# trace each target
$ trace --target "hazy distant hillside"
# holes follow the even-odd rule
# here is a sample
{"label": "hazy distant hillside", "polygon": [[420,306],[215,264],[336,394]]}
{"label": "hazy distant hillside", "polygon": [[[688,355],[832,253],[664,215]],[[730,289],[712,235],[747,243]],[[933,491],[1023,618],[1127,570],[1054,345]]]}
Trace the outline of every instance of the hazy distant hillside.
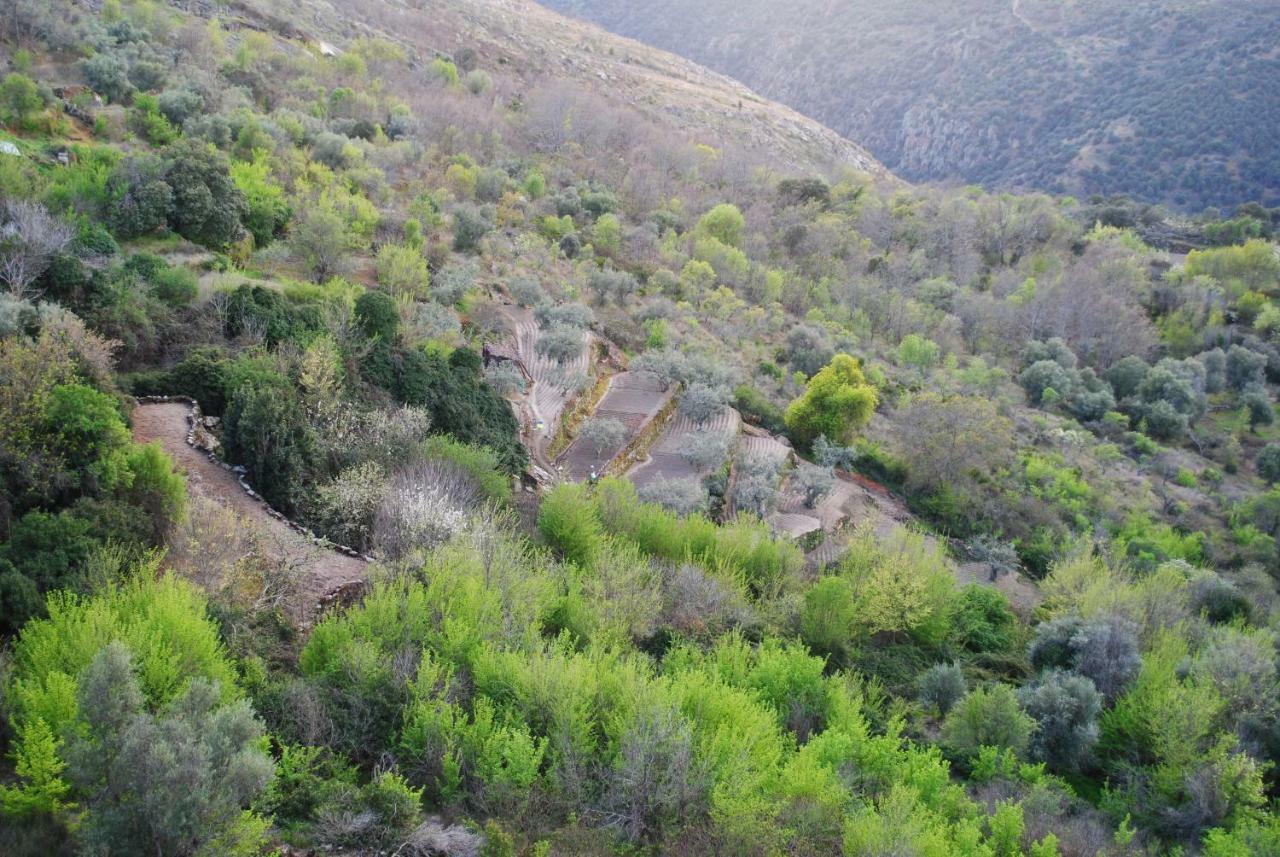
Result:
{"label": "hazy distant hillside", "polygon": [[616,31],[680,53],[729,75],[826,123],[868,147],[886,165],[910,180],[958,180],[1075,193],[1127,193],[1191,209],[1280,196],[1280,4],[1272,0],[1134,0],[1119,4],[1105,0],[977,0],[943,3],[926,0],[798,0],[783,7],[769,0],[708,0],[692,5],[673,0],[545,0],[552,7],[591,19]]}

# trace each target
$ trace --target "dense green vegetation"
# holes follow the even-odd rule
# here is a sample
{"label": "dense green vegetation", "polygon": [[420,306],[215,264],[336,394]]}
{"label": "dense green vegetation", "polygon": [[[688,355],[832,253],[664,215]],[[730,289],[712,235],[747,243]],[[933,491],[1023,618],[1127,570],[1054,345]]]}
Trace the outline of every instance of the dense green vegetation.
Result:
{"label": "dense green vegetation", "polygon": [[897,173],[913,180],[959,180],[997,187],[1108,196],[1122,194],[1196,213],[1208,205],[1229,209],[1259,198],[1271,207],[1280,204],[1273,129],[1280,117],[1272,49],[1280,35],[1272,6],[1253,0],[1209,4],[1179,0],[1142,0],[1119,5],[1098,0],[1064,3],[1049,0],[981,0],[959,3],[859,1],[836,4],[807,0],[781,10],[773,2],[702,2],[693,10],[678,2],[637,4],[619,0],[548,0],[543,4],[594,21],[616,32],[673,51],[732,76],[851,137]]}
{"label": "dense green vegetation", "polygon": [[[365,37],[310,39],[250,2],[226,22],[143,0],[101,4],[17,2],[0,14],[2,139],[20,154],[0,153],[0,698],[0,853],[20,855],[262,855],[280,847],[343,853],[457,854],[1248,855],[1279,851],[1280,436],[1273,402],[1280,375],[1280,262],[1266,209],[1200,225],[1214,246],[1176,258],[1149,245],[1125,204],[890,186],[848,169],[789,176],[764,153],[709,145],[583,85],[526,75],[516,57],[455,39],[459,21],[368,1]],[[525,488],[517,479],[543,454],[527,432],[527,378],[503,353],[520,318],[564,390],[587,391],[624,363],[675,391],[671,413],[702,426],[731,402],[748,422],[789,439],[800,460],[772,462],[695,431],[686,454],[710,472],[674,490],[643,493],[624,477]],[[333,541],[373,555],[369,588],[315,616],[308,562],[178,473],[162,448],[132,440],[130,394],[194,396],[211,419],[199,427],[274,507]],[[770,529],[783,481],[814,507],[840,482],[868,498],[827,557]],[[602,418],[579,423],[603,447],[620,434]],[[876,517],[876,504],[902,501],[912,513]]]}

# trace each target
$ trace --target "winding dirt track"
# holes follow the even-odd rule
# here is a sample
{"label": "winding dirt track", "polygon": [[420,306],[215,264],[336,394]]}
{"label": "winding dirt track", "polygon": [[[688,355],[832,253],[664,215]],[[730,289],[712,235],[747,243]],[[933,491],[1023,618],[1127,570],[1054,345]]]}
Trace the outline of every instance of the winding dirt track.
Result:
{"label": "winding dirt track", "polygon": [[188,491],[194,496],[204,496],[232,509],[241,519],[258,528],[275,543],[288,546],[290,552],[303,556],[300,604],[290,605],[292,611],[303,617],[325,596],[343,586],[366,578],[368,565],[363,561],[332,550],[318,547],[305,536],[268,514],[266,506],[245,494],[234,474],[208,459],[204,453],[186,444],[189,407],[183,402],[139,404],[132,413],[133,437],[139,442],[158,441],[187,477]]}

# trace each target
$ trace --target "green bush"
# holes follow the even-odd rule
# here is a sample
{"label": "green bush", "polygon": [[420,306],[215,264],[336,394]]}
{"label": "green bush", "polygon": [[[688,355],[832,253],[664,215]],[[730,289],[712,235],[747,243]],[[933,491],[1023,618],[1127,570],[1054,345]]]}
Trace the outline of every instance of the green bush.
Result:
{"label": "green bush", "polygon": [[433,431],[447,434],[464,443],[486,446],[494,451],[507,473],[522,472],[527,462],[527,454],[518,437],[519,427],[509,403],[484,382],[478,354],[468,349],[457,349],[447,358],[418,348],[386,355],[390,363],[388,369],[395,377],[393,392],[401,403],[425,407],[431,413]]}
{"label": "green bush", "polygon": [[1256,462],[1257,474],[1269,483],[1273,484],[1280,481],[1280,444],[1270,443],[1259,453]]}
{"label": "green bush", "polygon": [[356,322],[363,334],[370,339],[380,339],[389,343],[398,341],[400,318],[395,300],[385,293],[377,291],[367,291],[356,300],[355,306]]}
{"label": "green bush", "polygon": [[750,385],[744,384],[734,389],[734,407],[739,410],[744,420],[775,433],[780,433],[786,430],[782,409],[773,404],[763,393]]}
{"label": "green bush", "polygon": [[224,419],[224,446],[230,459],[245,466],[248,480],[275,508],[291,514],[307,492],[314,454],[315,439],[294,385],[282,376],[276,376],[267,383],[239,385],[230,395]]}
{"label": "green bush", "polygon": [[951,619],[953,640],[962,647],[975,652],[1006,652],[1012,648],[1017,627],[1017,620],[1003,595],[994,588],[973,584],[961,590],[959,600]]}
{"label": "green bush", "polygon": [[575,484],[564,484],[557,487],[545,497],[539,509],[538,522],[539,531],[550,546],[565,559],[582,567],[590,567],[603,543],[604,533],[586,486]]}
{"label": "green bush", "polygon": [[6,76],[0,84],[0,119],[10,126],[25,127],[34,114],[44,109],[44,101],[35,82],[25,75],[15,72]]}
{"label": "green bush", "polygon": [[960,760],[976,759],[982,747],[993,747],[1012,750],[1020,756],[1025,752],[1035,726],[1034,721],[1020,708],[1015,691],[1010,686],[999,684],[976,689],[963,698],[949,713],[944,722],[941,739],[944,746]]}
{"label": "green bush", "polygon": [[167,148],[164,153],[164,181],[171,189],[173,201],[169,222],[174,231],[194,242],[215,249],[221,249],[238,239],[243,232],[242,221],[250,214],[244,195],[231,178],[227,158],[211,146],[194,141],[182,140]]}
{"label": "green bush", "polygon": [[857,606],[852,585],[842,577],[824,577],[806,591],[800,615],[801,638],[814,653],[839,659],[854,639],[858,628]]}
{"label": "green bush", "polygon": [[285,198],[284,189],[272,180],[269,168],[264,161],[255,160],[251,162],[240,161],[231,165],[230,174],[236,186],[245,197],[246,211],[243,220],[245,227],[253,237],[255,247],[261,248],[266,246],[283,233],[293,214],[292,208]]}
{"label": "green bush", "polygon": [[43,603],[38,594],[59,589],[75,590],[84,588],[83,572],[100,543],[90,522],[68,511],[53,514],[33,510],[12,523],[7,542],[0,546],[0,568],[5,576],[5,612],[0,615],[0,625],[6,633],[14,633],[31,617],[43,611]]}
{"label": "green bush", "polygon": [[918,697],[924,705],[937,709],[944,718],[950,711],[967,693],[967,683],[959,664],[936,664],[920,675],[918,682],[919,686]]}
{"label": "green bush", "polygon": [[[146,834],[149,849],[173,836],[197,843],[233,827],[257,842],[266,826],[241,813],[270,776],[271,762],[261,751],[260,728],[239,696],[234,669],[197,588],[172,576],[157,578],[154,564],[140,569],[126,582],[90,599],[57,592],[48,599],[48,618],[28,622],[16,640],[5,690],[16,735],[19,781],[16,786],[0,786],[0,801],[8,814],[59,813],[73,801],[79,804],[77,820],[89,841],[134,853],[131,836]],[[143,806],[172,808],[174,815],[147,816]],[[155,730],[156,717],[175,717],[169,728]],[[183,749],[167,746],[172,741],[207,744]],[[163,829],[147,827],[162,818]]]}
{"label": "green bush", "polygon": [[160,301],[173,308],[181,308],[192,304],[198,295],[198,283],[195,274],[186,268],[168,267],[151,278],[153,292]]}

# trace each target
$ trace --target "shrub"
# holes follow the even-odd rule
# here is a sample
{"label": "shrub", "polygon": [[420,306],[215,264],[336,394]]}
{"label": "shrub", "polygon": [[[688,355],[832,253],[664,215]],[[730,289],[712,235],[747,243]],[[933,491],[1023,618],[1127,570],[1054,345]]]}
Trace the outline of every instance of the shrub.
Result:
{"label": "shrub", "polygon": [[172,854],[210,844],[222,853],[250,855],[260,850],[269,822],[246,811],[271,780],[275,766],[263,747],[264,729],[246,701],[220,705],[221,687],[202,678],[194,678],[183,694],[158,713],[147,712],[127,646],[113,641],[100,652],[81,677],[77,702],[87,728],[67,745],[68,774],[85,795],[85,817],[76,835],[89,848],[134,853],[150,850]]}
{"label": "shrub", "polygon": [[427,262],[419,250],[406,245],[386,244],[379,249],[376,261],[376,268],[379,282],[385,289],[393,294],[405,293],[419,299],[427,297],[430,280],[430,276]]}
{"label": "shrub", "polygon": [[372,462],[366,462],[343,469],[329,482],[318,485],[308,503],[307,517],[317,530],[336,543],[367,552],[371,548],[375,515],[387,492],[387,479],[381,467]]}
{"label": "shrub", "polygon": [[43,611],[42,593],[55,590],[79,591],[85,587],[84,572],[100,543],[90,522],[65,510],[56,514],[39,511],[29,512],[11,524],[8,541],[0,546],[0,575],[4,578],[0,594],[6,610],[0,617],[0,627],[7,633],[17,632],[27,620]]}
{"label": "shrub", "polygon": [[1280,481],[1280,444],[1270,443],[1259,453],[1255,463],[1259,476],[1268,482],[1273,484]]}
{"label": "shrub", "polygon": [[803,395],[791,403],[785,413],[785,422],[793,437],[799,442],[806,445],[821,435],[838,442],[846,442],[851,439],[853,432],[870,420],[878,402],[878,396],[874,387],[867,383],[858,360],[848,355],[838,353],[828,366],[819,371],[809,382]]}
{"label": "shrub", "polygon": [[435,432],[447,433],[463,443],[485,446],[493,451],[504,470],[509,473],[521,472],[527,461],[527,455],[518,438],[519,427],[509,403],[484,383],[480,356],[470,349],[457,349],[448,358],[419,349],[410,349],[399,353],[400,364],[396,371],[394,395],[404,404],[423,406],[429,411]]}
{"label": "shrub", "polygon": [[835,353],[824,330],[810,325],[798,325],[790,331],[787,337],[786,354],[787,362],[797,371],[807,376],[814,375],[830,362]]}
{"label": "shrub", "polygon": [[740,412],[744,420],[772,432],[778,433],[786,430],[783,411],[767,399],[765,395],[749,385],[743,384],[734,389],[734,405]]}
{"label": "shrub", "polygon": [[360,159],[360,151],[348,136],[328,131],[321,131],[315,138],[312,144],[312,157],[317,161],[335,170],[344,169],[353,165]]}
{"label": "shrub", "polygon": [[1077,379],[1072,370],[1065,368],[1058,362],[1051,360],[1042,360],[1032,364],[1019,375],[1018,380],[1026,393],[1029,402],[1036,406],[1042,404],[1047,390],[1053,390],[1059,397],[1073,394],[1076,386]]}
{"label": "shrub", "polygon": [[484,499],[499,504],[509,503],[512,498],[512,483],[495,451],[489,447],[465,443],[445,435],[436,435],[425,440],[422,444],[422,453],[426,458],[446,462],[465,471],[476,484]]}
{"label": "shrub", "polygon": [[989,587],[973,584],[963,588],[951,621],[953,637],[960,646],[975,652],[1006,652],[1012,647],[1017,626],[1016,618],[1010,609],[1007,600],[999,591]]}
{"label": "shrub", "polygon": [[305,494],[315,438],[293,385],[281,376],[261,385],[245,384],[237,388],[230,397],[224,419],[224,443],[228,456],[246,467],[248,480],[275,507],[286,513],[293,512]]}
{"label": "shrub", "polygon": [[918,681],[919,686],[918,697],[922,704],[936,709],[944,718],[950,711],[968,692],[967,684],[963,672],[957,663],[935,665],[921,675]]}
{"label": "shrub", "polygon": [[469,510],[476,508],[483,495],[479,485],[466,469],[444,458],[437,458],[418,463],[397,473],[388,487],[377,511],[373,527],[374,541],[381,552],[393,559],[400,559],[419,551],[429,551],[460,532],[466,524]]}
{"label": "shrub", "polygon": [[[91,718],[126,711],[139,697],[150,712],[175,706],[194,678],[218,687],[217,697],[227,704],[236,700],[235,671],[222,648],[216,626],[207,618],[203,596],[195,587],[172,576],[156,579],[154,565],[138,569],[126,582],[88,600],[65,592],[49,596],[47,618],[26,623],[15,644],[5,697],[11,701],[10,715],[18,737],[17,758],[32,758],[41,742],[62,742],[82,733]],[[72,778],[92,756],[71,760],[66,745],[47,747],[45,777],[40,780],[25,774],[18,790],[32,798],[32,790],[50,797],[70,789]],[[123,676],[87,693],[85,683],[98,683],[87,671],[106,647],[113,643],[127,647],[137,664],[138,683],[132,691]],[[116,788],[134,788],[144,782],[147,772],[122,764],[112,781]],[[101,810],[99,783],[91,778],[69,796],[88,799],[91,810]],[[208,779],[192,775],[182,791],[185,799],[196,799],[196,791],[210,783]],[[141,808],[125,800],[118,808],[122,820],[140,821]],[[151,805],[161,812],[179,798],[171,792]],[[15,795],[7,786],[2,788],[6,808]],[[72,762],[66,776],[57,772],[57,765]],[[240,750],[234,741],[223,746]],[[32,806],[28,808],[50,810],[51,806]]]}
{"label": "shrub", "polygon": [[121,102],[127,100],[133,91],[133,86],[128,77],[128,65],[122,57],[113,52],[99,52],[81,62],[80,66],[90,87],[96,92],[112,102]]}
{"label": "shrub", "polygon": [[1181,439],[1186,433],[1188,429],[1188,421],[1187,416],[1177,411],[1171,403],[1162,399],[1155,402],[1143,410],[1143,423],[1147,434],[1156,440],[1165,441],[1175,441]]}
{"label": "shrub", "polygon": [[1005,685],[997,684],[986,688],[979,688],[969,693],[948,713],[943,725],[941,741],[957,758],[968,760],[976,758],[983,747],[1008,748],[1020,757],[1026,750],[1036,723],[1020,708],[1015,690]]}
{"label": "shrub", "polygon": [[390,343],[397,342],[399,335],[400,315],[395,301],[387,294],[377,291],[367,291],[355,301],[355,316],[357,325],[366,338],[377,339]]}
{"label": "shrub", "polygon": [[800,614],[801,639],[815,654],[842,659],[857,633],[859,620],[853,586],[843,577],[832,576],[821,579],[806,591]]}
{"label": "shrub", "polygon": [[1028,658],[1037,670],[1068,670],[1087,677],[1108,701],[1116,699],[1137,675],[1141,664],[1135,630],[1131,623],[1118,617],[1103,616],[1086,621],[1073,616],[1055,619],[1041,624],[1028,650]]}
{"label": "shrub", "polygon": [[9,126],[25,127],[32,115],[44,109],[44,101],[35,82],[25,75],[15,72],[6,76],[0,84],[0,117]]}
{"label": "shrub", "polygon": [[1032,758],[1046,763],[1053,771],[1068,772],[1077,770],[1088,760],[1099,736],[1097,719],[1101,709],[1102,698],[1088,678],[1055,669],[1042,674],[1038,680],[1020,691],[1019,697],[1028,715],[1035,721],[1036,727],[1031,736],[1028,748]]}
{"label": "shrub", "polygon": [[452,215],[454,250],[465,253],[478,251],[480,240],[493,229],[492,220],[484,209],[470,204],[460,204],[454,208]]}
{"label": "shrub", "polygon": [[199,92],[193,89],[185,87],[166,89],[159,94],[157,101],[158,109],[174,126],[181,127],[190,118],[198,115],[202,112],[205,103],[203,95]]}
{"label": "shrub", "polygon": [[543,501],[538,514],[538,529],[549,545],[568,561],[573,562],[584,568],[590,567],[603,543],[604,532],[596,515],[586,487],[581,485],[565,484],[556,487]]}
{"label": "shrub", "polygon": [[746,220],[736,206],[728,203],[717,205],[701,217],[697,226],[697,232],[709,236],[730,247],[738,247],[741,243]]}
{"label": "shrub", "polygon": [[140,156],[126,159],[114,168],[106,183],[107,203],[107,220],[116,234],[125,239],[137,237],[151,232],[167,224],[174,204],[174,193],[165,176],[163,162],[155,156]]}
{"label": "shrub", "polygon": [[262,159],[249,162],[237,162],[230,167],[231,177],[244,196],[246,204],[244,225],[253,237],[255,248],[265,247],[282,234],[293,214],[291,207],[284,197],[284,189],[271,179],[269,166]]}
{"label": "shrub", "polygon": [[1095,391],[1081,390],[1071,397],[1069,405],[1072,414],[1078,419],[1084,422],[1095,422],[1100,420],[1115,407],[1115,399],[1110,390],[1106,389],[1100,389]]}
{"label": "shrub", "polygon": [[839,567],[840,574],[853,584],[863,629],[868,635],[906,633],[922,643],[937,645],[947,639],[955,589],[954,578],[938,546],[929,542],[923,535],[900,528],[880,539],[867,529],[863,528],[855,532],[848,552]]}
{"label": "shrub", "polygon": [[186,268],[168,267],[151,278],[153,292],[158,299],[170,307],[177,308],[188,306],[195,300],[198,294],[198,283],[195,274]]}

